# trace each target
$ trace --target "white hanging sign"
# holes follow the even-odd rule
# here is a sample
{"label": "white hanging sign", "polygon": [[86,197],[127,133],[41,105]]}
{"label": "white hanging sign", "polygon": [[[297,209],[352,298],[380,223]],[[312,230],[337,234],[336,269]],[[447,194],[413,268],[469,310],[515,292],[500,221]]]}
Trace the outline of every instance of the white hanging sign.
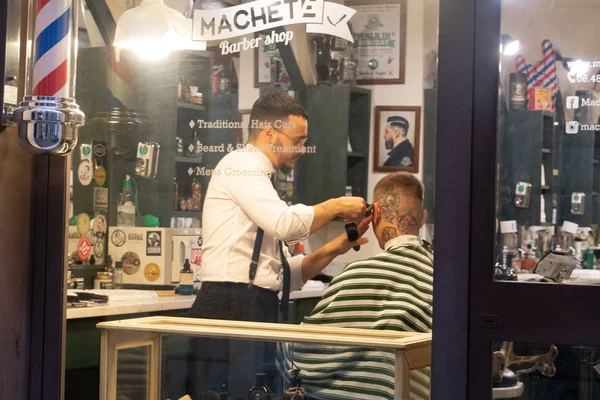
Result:
{"label": "white hanging sign", "polygon": [[307,24],[307,32],[330,34],[354,42],[348,26],[349,21],[356,11],[343,5],[322,0],[259,0],[236,6],[218,9],[203,10],[195,9],[193,16],[192,41],[205,41],[226,39],[293,24]]}

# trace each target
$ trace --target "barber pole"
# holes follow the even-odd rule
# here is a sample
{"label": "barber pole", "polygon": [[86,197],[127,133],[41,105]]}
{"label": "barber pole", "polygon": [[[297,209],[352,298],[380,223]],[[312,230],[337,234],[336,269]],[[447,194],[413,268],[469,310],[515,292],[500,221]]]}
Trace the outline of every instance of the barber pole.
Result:
{"label": "barber pole", "polygon": [[76,63],[77,10],[79,3],[68,0],[34,0],[30,15],[33,37],[27,39],[34,43],[28,56],[32,60],[30,64],[27,91],[31,90],[31,94],[26,94],[23,100],[13,112],[12,119],[17,125],[20,140],[25,147],[37,154],[52,154],[64,156],[70,153],[77,145],[78,127],[85,125],[85,116],[72,96],[74,91],[75,71],[71,71],[71,65]]}
{"label": "barber pole", "polygon": [[72,0],[36,0],[35,5],[35,19],[34,38],[35,44],[33,57],[34,61],[32,84],[34,96],[70,97],[70,61],[71,47],[76,44],[71,42],[71,30],[73,14]]}
{"label": "barber pole", "polygon": [[543,87],[549,88],[552,90],[552,94],[553,102],[555,102],[558,89],[558,82],[556,68],[556,56],[553,47],[552,43],[547,39],[542,42],[542,47],[544,66],[544,71],[545,71],[542,84]]}
{"label": "barber pole", "polygon": [[520,55],[515,58],[515,63],[516,71],[523,74],[527,75],[527,90],[534,87],[535,81],[535,75],[534,71],[535,71],[534,67],[530,64],[526,64],[524,57]]}
{"label": "barber pole", "polygon": [[516,71],[523,74],[527,75],[527,70],[525,60],[523,56],[521,55],[520,55],[515,58],[515,63]]}

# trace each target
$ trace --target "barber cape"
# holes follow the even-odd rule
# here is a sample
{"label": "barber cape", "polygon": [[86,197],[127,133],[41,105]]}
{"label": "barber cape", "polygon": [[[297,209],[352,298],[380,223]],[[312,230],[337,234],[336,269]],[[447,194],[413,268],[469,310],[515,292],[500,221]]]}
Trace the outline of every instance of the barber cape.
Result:
{"label": "barber cape", "polygon": [[[303,324],[338,327],[426,333],[431,331],[432,323],[433,254],[431,246],[416,236],[406,235],[390,240],[385,246],[385,251],[372,258],[351,263],[335,278],[310,316],[305,318]],[[312,398],[323,399],[394,400],[394,352],[362,348],[335,347],[319,345],[287,344],[279,348],[287,371],[298,367],[305,387]],[[411,399],[429,399],[429,367],[411,372]]]}

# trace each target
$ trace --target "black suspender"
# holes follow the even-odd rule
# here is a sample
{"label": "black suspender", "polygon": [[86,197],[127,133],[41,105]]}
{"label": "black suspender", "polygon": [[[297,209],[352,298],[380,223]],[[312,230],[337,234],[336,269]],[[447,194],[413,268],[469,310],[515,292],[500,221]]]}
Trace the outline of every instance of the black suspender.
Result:
{"label": "black suspender", "polygon": [[252,288],[253,286],[257,271],[259,258],[263,240],[264,232],[259,226],[257,232],[256,238],[253,250],[251,263],[249,269],[249,288]]}
{"label": "black suspender", "polygon": [[[283,252],[283,242],[278,240],[283,270],[283,282],[281,306],[282,317],[284,322],[288,322],[289,301],[291,281],[291,273],[289,264]],[[249,267],[249,283],[248,288],[252,289],[256,276],[262,243],[264,235],[264,231],[259,227],[257,230],[257,234],[252,255],[252,260]]]}
{"label": "black suspender", "polygon": [[283,242],[279,240],[279,247],[280,251],[283,270],[283,281],[282,296],[281,305],[282,319],[284,323],[288,323],[288,315],[289,303],[290,289],[291,273],[289,264],[283,253]]}

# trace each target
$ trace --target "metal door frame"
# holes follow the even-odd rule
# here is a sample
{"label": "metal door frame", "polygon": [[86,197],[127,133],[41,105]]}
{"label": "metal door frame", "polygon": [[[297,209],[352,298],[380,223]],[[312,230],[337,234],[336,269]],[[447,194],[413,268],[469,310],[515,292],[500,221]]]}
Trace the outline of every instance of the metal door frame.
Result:
{"label": "metal door frame", "polygon": [[[491,346],[494,341],[510,340],[530,343],[569,344],[600,346],[600,314],[592,312],[591,306],[600,293],[597,287],[499,282],[492,281],[495,220],[496,148],[499,48],[501,30],[501,0],[441,0],[440,11],[438,134],[436,168],[436,256],[434,272],[434,293],[432,399],[491,399]],[[525,308],[507,307],[508,302],[515,304],[538,304],[534,312]]]}

